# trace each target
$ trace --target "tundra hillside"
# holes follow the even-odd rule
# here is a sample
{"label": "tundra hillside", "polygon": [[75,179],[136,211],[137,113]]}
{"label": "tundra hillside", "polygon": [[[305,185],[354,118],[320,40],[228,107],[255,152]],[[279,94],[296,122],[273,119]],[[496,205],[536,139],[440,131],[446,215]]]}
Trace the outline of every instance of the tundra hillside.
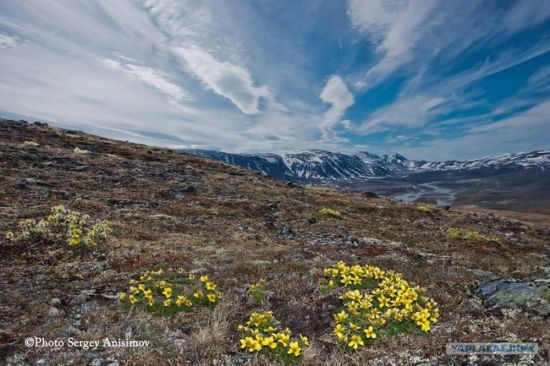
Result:
{"label": "tundra hillside", "polygon": [[[305,187],[268,178],[254,172],[167,149],[149,147],[50,127],[2,120],[0,130],[0,363],[11,365],[280,365],[284,360],[242,350],[237,326],[245,323],[254,309],[271,310],[281,326],[307,337],[311,345],[303,350],[302,365],[420,365],[505,364],[540,365],[548,363],[550,298],[550,228],[546,217],[523,221],[486,211],[455,208],[445,210],[430,206],[402,203],[370,194]],[[334,312],[342,306],[337,295],[324,291],[320,283],[325,268],[336,265],[340,260],[348,264],[366,264],[402,274],[404,279],[426,289],[426,295],[438,302],[441,316],[428,333],[417,329],[381,337],[356,351],[342,348],[334,334]],[[128,290],[128,282],[145,271],[179,269],[198,276],[208,274],[222,296],[215,308],[204,306],[166,318],[119,301],[119,294]],[[83,251],[71,245],[52,245],[34,241],[16,242],[5,239],[9,230],[16,234],[20,220],[48,217],[53,206],[60,206],[112,225],[107,240]],[[446,356],[445,345],[451,342],[537,342],[539,354],[522,356]],[[67,340],[129,339],[150,341],[149,347],[26,347],[24,341],[28,337]],[[261,292],[251,298],[249,285],[261,283]]]}

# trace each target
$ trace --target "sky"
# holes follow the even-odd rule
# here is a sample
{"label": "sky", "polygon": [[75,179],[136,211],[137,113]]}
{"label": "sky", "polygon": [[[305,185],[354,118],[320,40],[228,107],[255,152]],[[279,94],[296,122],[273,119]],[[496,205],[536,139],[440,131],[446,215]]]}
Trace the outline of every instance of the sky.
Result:
{"label": "sky", "polygon": [[283,152],[311,149],[342,151],[398,152],[410,158],[432,160],[467,159],[506,153],[550,148],[550,0],[496,1],[394,0],[271,0],[192,0],[1,0],[0,5],[0,116],[35,119],[108,137],[166,147],[222,150],[230,152]]}

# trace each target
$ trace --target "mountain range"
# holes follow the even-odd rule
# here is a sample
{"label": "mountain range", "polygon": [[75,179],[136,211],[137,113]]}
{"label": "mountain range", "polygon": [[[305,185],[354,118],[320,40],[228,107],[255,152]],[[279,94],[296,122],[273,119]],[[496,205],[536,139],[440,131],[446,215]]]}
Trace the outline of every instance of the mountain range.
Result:
{"label": "mountain range", "polygon": [[345,153],[320,150],[308,150],[296,153],[275,154],[271,153],[261,154],[238,154],[207,150],[184,150],[185,152],[254,170],[279,179],[305,182],[324,180],[360,180],[383,177],[400,177],[415,173],[452,171],[457,172],[483,170],[506,171],[531,168],[537,170],[550,170],[550,150],[542,150],[529,152],[515,153],[464,161],[453,160],[438,162],[433,162],[422,160],[410,160],[398,153],[379,155],[368,152]]}

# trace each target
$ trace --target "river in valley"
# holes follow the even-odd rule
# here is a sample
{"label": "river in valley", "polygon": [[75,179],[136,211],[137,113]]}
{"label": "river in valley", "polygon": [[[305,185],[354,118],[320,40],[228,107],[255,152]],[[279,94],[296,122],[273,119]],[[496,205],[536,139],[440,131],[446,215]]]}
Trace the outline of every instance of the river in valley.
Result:
{"label": "river in valley", "polygon": [[410,189],[414,190],[413,191],[392,196],[394,199],[412,202],[416,201],[422,198],[426,199],[430,198],[435,200],[438,205],[443,206],[450,205],[454,201],[456,197],[456,193],[452,189],[446,188],[439,186],[434,182],[424,183],[413,185]]}

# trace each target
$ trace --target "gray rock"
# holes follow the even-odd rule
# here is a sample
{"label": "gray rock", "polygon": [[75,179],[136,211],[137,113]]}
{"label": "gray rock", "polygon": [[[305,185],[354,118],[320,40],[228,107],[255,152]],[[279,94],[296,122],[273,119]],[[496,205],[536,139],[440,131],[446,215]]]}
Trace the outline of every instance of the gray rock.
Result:
{"label": "gray rock", "polygon": [[359,241],[360,244],[366,246],[379,246],[383,245],[383,244],[382,240],[376,238],[370,237],[363,237],[365,238],[360,238]]}
{"label": "gray rock", "polygon": [[50,301],[50,305],[56,307],[57,307],[61,306],[61,302],[62,303],[60,299],[58,298],[52,298]]}
{"label": "gray rock", "polygon": [[94,301],[90,301],[83,303],[80,308],[80,312],[85,313],[89,311],[98,307],[98,304]]}
{"label": "gray rock", "polygon": [[71,305],[81,305],[91,300],[89,295],[85,293],[81,293],[73,298],[70,302]]}
{"label": "gray rock", "polygon": [[476,294],[481,297],[485,308],[491,308],[529,309],[544,317],[550,313],[550,280],[542,279],[537,279],[529,281],[519,281],[512,279],[500,279],[481,284],[476,290]]}
{"label": "gray rock", "polygon": [[55,307],[51,306],[48,311],[48,317],[55,318],[60,317],[63,315],[63,311]]}
{"label": "gray rock", "polygon": [[485,281],[489,280],[493,280],[497,278],[497,276],[493,273],[492,272],[479,269],[472,269],[470,270],[469,270],[473,275],[482,280],[486,280]]}
{"label": "gray rock", "polygon": [[214,360],[214,364],[216,365],[225,366],[239,366],[244,365],[249,361],[249,357],[245,355],[222,355],[221,359]]}

